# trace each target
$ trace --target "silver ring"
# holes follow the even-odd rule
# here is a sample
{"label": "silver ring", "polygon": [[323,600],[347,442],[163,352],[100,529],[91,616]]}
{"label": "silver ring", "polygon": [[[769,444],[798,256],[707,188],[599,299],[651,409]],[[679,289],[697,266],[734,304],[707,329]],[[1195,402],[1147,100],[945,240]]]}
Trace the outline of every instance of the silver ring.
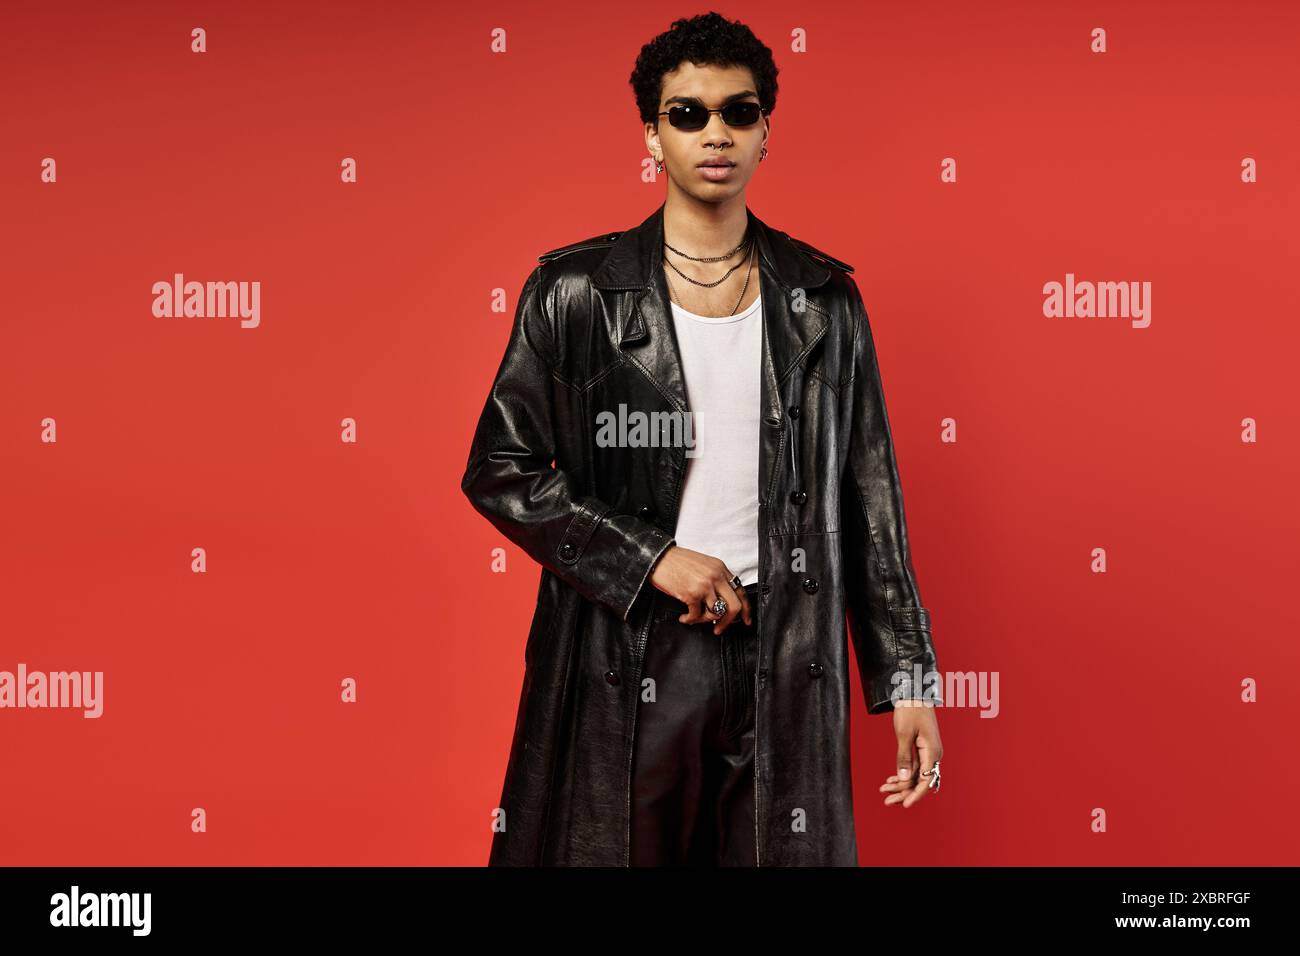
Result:
{"label": "silver ring", "polygon": [[940,787],[940,771],[939,767],[940,761],[936,760],[931,770],[921,772],[921,776],[931,776],[934,778],[929,781],[928,789],[938,791]]}
{"label": "silver ring", "polygon": [[720,597],[715,601],[711,607],[711,609],[715,615],[720,616],[724,615],[728,608],[727,602]]}
{"label": "silver ring", "polygon": [[738,589],[742,588],[741,580],[738,574],[731,579],[730,584],[733,589]]}

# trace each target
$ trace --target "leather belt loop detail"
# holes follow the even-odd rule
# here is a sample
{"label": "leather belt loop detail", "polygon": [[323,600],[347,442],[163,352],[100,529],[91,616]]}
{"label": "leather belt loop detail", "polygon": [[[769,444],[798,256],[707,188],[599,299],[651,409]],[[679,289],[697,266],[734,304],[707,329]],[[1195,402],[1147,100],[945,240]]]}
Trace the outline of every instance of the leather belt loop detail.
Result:
{"label": "leather belt loop detail", "polygon": [[931,628],[930,614],[927,608],[921,607],[891,607],[889,611],[891,624],[895,630],[912,630],[930,632]]}
{"label": "leather belt loop detail", "polygon": [[557,556],[563,563],[572,565],[577,563],[599,524],[613,507],[602,503],[600,508],[593,508],[587,499],[580,499],[574,503],[580,509],[568,526],[557,550]]}

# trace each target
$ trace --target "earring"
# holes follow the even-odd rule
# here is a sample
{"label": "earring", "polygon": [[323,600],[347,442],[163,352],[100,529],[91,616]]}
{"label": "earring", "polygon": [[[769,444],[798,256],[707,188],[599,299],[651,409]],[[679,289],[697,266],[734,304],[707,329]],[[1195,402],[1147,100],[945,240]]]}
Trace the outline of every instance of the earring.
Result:
{"label": "earring", "polygon": [[662,159],[656,159],[656,173],[660,175],[663,171],[663,166]]}
{"label": "earring", "polygon": [[760,153],[760,162],[765,158],[768,152],[767,147],[763,146]]}

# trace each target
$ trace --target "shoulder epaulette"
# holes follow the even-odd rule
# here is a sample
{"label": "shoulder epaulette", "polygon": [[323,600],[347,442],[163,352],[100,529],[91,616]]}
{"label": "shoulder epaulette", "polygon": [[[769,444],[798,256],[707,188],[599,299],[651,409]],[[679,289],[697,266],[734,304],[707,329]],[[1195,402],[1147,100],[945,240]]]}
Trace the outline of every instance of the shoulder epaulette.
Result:
{"label": "shoulder epaulette", "polygon": [[543,253],[538,258],[538,262],[547,262],[572,252],[590,248],[598,248],[610,245],[620,237],[621,232],[606,233],[553,249]]}
{"label": "shoulder epaulette", "polygon": [[853,273],[854,267],[847,263],[832,256],[801,240],[791,237],[789,238],[801,249],[816,258],[822,260],[839,268],[847,273]]}

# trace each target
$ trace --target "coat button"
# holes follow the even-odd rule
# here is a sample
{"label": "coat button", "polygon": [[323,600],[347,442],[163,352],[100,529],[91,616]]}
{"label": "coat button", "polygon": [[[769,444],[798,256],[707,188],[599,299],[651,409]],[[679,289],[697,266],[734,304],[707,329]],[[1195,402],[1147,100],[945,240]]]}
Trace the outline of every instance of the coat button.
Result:
{"label": "coat button", "polygon": [[822,664],[818,662],[814,662],[809,665],[808,670],[811,677],[815,679],[819,678],[822,676],[824,669]]}
{"label": "coat button", "polygon": [[560,549],[560,554],[563,559],[572,559],[576,553],[576,547],[571,543],[564,543]]}
{"label": "coat button", "polygon": [[767,595],[771,590],[770,584],[762,583],[759,589],[761,594]]}
{"label": "coat button", "polygon": [[792,419],[797,419],[800,415],[801,410],[799,405],[792,405],[789,409],[789,414]]}
{"label": "coat button", "polygon": [[638,514],[643,519],[649,520],[654,517],[655,512],[653,508],[649,506],[642,506],[639,510]]}
{"label": "coat button", "polygon": [[790,499],[795,505],[801,505],[805,503],[807,499],[807,493],[802,490],[791,492]]}
{"label": "coat button", "polygon": [[605,678],[608,683],[612,685],[616,685],[619,684],[620,680],[618,673],[613,670],[605,672]]}
{"label": "coat button", "polygon": [[814,594],[818,591],[819,585],[817,579],[809,577],[805,579],[802,584],[803,589],[810,594]]}

